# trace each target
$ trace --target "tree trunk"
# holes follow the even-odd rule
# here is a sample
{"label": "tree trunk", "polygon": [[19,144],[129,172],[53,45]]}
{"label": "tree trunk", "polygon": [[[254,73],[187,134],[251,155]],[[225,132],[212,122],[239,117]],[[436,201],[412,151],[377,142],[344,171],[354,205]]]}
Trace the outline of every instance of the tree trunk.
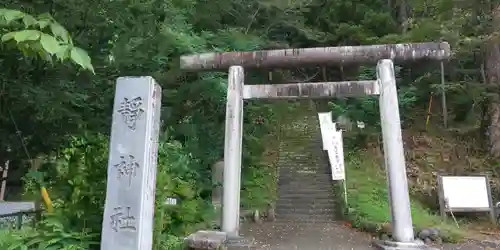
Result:
{"label": "tree trunk", "polygon": [[[500,80],[500,45],[497,41],[497,35],[494,35],[488,42],[486,49],[486,71],[487,83],[490,89],[489,94],[488,106],[486,114],[487,124],[487,137],[489,152],[492,157],[500,157],[500,98],[499,94]],[[500,26],[500,5],[498,5],[493,8],[492,13],[493,20],[492,21],[492,33],[495,34],[495,32],[499,30]]]}

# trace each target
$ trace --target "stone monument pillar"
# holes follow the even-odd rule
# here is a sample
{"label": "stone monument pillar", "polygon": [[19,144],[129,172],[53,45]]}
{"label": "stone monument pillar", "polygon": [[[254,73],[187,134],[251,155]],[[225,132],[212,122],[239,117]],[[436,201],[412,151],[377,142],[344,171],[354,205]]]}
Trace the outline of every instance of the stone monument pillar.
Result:
{"label": "stone monument pillar", "polygon": [[153,226],[156,178],[157,155],[161,106],[161,87],[150,77],[119,77],[116,85],[109,152],[106,199],[102,229],[101,250],[110,250],[114,249],[127,250],[151,250],[153,239]]}

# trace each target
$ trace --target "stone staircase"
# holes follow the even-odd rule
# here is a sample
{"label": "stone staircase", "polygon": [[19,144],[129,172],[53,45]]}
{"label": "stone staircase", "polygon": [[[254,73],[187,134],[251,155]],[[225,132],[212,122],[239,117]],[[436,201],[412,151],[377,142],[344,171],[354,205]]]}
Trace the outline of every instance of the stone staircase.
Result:
{"label": "stone staircase", "polygon": [[325,153],[322,148],[322,144],[317,113],[315,110],[311,110],[303,116],[303,119],[290,123],[284,128],[283,135],[286,139],[282,140],[278,165],[278,198],[276,206],[276,220],[286,222],[330,222],[335,221],[336,214],[335,207],[335,199],[333,185],[331,178],[331,174]]}
{"label": "stone staircase", "polygon": [[248,239],[253,239],[252,249],[263,250],[289,250],[293,249],[308,250],[370,250],[371,236],[351,229],[343,224],[340,220],[335,220],[342,205],[336,206],[337,202],[327,158],[323,150],[316,107],[313,102],[306,103],[302,102],[283,117],[280,136],[281,146],[278,161],[278,196],[275,209],[275,221],[266,221],[262,223],[249,223],[242,226],[241,234]]}

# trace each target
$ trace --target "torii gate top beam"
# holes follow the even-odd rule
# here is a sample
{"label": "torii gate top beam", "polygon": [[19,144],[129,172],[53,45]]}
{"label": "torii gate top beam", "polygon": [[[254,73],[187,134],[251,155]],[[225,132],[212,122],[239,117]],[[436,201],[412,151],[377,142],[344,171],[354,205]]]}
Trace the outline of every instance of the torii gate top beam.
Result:
{"label": "torii gate top beam", "polygon": [[427,43],[387,44],[377,45],[355,46],[329,47],[290,49],[254,51],[250,52],[215,52],[181,56],[180,63],[181,69],[189,71],[225,70],[234,65],[242,66],[245,68],[286,68],[310,65],[323,65],[336,64],[341,65],[375,63],[382,59],[391,59],[396,62],[415,61],[424,59],[431,60],[445,60],[449,58],[451,54],[450,45],[446,42],[435,43],[434,41]]}

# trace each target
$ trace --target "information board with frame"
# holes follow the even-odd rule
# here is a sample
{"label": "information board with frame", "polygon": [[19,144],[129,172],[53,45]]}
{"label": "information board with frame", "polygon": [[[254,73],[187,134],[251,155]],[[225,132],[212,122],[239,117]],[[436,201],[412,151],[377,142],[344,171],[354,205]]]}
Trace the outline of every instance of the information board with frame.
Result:
{"label": "information board with frame", "polygon": [[440,210],[441,216],[446,217],[446,213],[479,212],[488,212],[492,223],[496,224],[496,214],[494,205],[492,199],[488,175],[455,176],[447,175],[438,175],[437,179]]}

